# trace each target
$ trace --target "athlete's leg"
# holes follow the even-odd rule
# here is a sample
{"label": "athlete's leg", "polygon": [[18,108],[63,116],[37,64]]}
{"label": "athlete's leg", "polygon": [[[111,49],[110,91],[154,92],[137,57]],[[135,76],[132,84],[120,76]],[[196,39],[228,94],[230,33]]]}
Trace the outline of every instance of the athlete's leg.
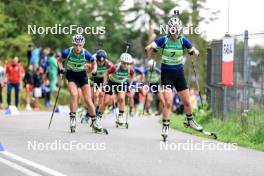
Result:
{"label": "athlete's leg", "polygon": [[163,109],[163,119],[168,120],[169,120],[170,111],[172,106],[173,98],[173,94],[172,89],[168,88],[166,89],[165,89],[163,93],[164,101],[165,102],[164,105],[165,105]]}
{"label": "athlete's leg", "polygon": [[103,99],[103,103],[100,104],[99,109],[99,113],[103,114],[105,110],[106,107],[110,104],[111,100],[111,95],[109,94],[105,94],[104,98]]}
{"label": "athlete's leg", "polygon": [[88,108],[89,114],[91,117],[96,115],[95,113],[95,109],[91,96],[91,87],[87,84],[86,84],[81,87],[81,88],[84,99],[86,104]]}
{"label": "athlete's leg", "polygon": [[119,108],[119,113],[117,121],[120,123],[123,123],[121,124],[125,123],[125,120],[123,114],[124,114],[125,104],[125,92],[123,91],[119,91],[121,92],[118,92],[117,96]]}
{"label": "athlete's leg", "polygon": [[78,103],[78,89],[75,83],[73,82],[69,82],[68,84],[68,88],[70,95],[70,110],[71,112],[75,112],[77,111]]}
{"label": "athlete's leg", "polygon": [[165,101],[162,93],[160,92],[159,92],[155,95],[158,97],[159,103],[158,113],[160,114],[165,106]]}
{"label": "athlete's leg", "polygon": [[186,90],[183,90],[179,92],[178,91],[178,95],[179,95],[184,106],[185,113],[188,115],[191,115],[192,113],[192,109],[190,101],[190,96],[189,89],[184,89]]}
{"label": "athlete's leg", "polygon": [[92,89],[94,92],[94,105],[96,106],[100,104],[99,102],[100,96],[99,97],[100,92],[98,88],[97,90],[94,86]]}
{"label": "athlete's leg", "polygon": [[125,103],[125,92],[123,91],[119,92],[118,93],[118,97],[119,107],[119,111],[123,111],[124,113]]}

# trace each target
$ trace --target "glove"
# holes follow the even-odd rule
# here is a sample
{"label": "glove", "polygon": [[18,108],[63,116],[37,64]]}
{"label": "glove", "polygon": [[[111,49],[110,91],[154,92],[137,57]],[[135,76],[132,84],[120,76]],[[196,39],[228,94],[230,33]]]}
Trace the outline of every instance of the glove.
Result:
{"label": "glove", "polygon": [[92,72],[92,76],[95,77],[97,74],[97,72]]}
{"label": "glove", "polygon": [[196,48],[192,47],[192,48],[188,50],[188,54],[191,55],[199,56],[199,52]]}
{"label": "glove", "polygon": [[59,74],[62,75],[66,73],[66,69],[64,68],[60,69],[59,70]]}

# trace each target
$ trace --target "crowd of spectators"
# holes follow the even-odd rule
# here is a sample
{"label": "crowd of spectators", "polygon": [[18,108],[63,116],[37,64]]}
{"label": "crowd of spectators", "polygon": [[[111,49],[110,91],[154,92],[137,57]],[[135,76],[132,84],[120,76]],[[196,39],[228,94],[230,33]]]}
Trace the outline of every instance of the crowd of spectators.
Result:
{"label": "crowd of spectators", "polygon": [[[21,98],[25,100],[25,110],[29,111],[33,110],[38,111],[39,109],[39,99],[42,98],[44,99],[44,105],[48,107],[52,106],[51,99],[51,92],[56,91],[57,87],[58,74],[57,67],[57,58],[60,57],[60,54],[53,51],[49,48],[45,48],[42,50],[39,46],[34,48],[32,44],[29,44],[27,54],[27,62],[22,64],[20,59],[17,55],[10,59],[0,60],[0,108],[4,109],[11,105],[15,105],[17,108],[20,104]],[[6,104],[3,98],[4,87],[6,90]],[[11,98],[14,97],[14,99]]]}

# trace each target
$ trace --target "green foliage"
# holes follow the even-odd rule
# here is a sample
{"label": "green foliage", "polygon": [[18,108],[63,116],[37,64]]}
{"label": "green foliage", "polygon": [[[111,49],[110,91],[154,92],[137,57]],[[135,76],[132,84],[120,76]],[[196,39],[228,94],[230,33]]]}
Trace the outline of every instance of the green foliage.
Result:
{"label": "green foliage", "polygon": [[[242,123],[242,116],[238,114],[230,114],[228,121],[223,121],[212,116],[211,111],[208,110],[196,112],[195,118],[206,130],[215,132],[217,134],[219,142],[220,141],[232,143],[236,143],[239,145],[260,150],[264,151],[264,120],[263,116],[264,110],[255,110],[251,112],[245,116],[246,121]],[[180,115],[178,116],[174,116],[171,121],[171,127],[189,133],[205,137],[204,135],[191,129],[183,127],[183,122],[186,116]]]}
{"label": "green foliage", "polygon": [[[85,35],[86,39],[85,47],[93,54],[98,48],[97,43],[102,43],[101,47],[107,51],[111,61],[116,61],[125,49],[124,41],[128,41],[132,43],[132,47],[130,51],[135,58],[145,58],[144,48],[148,42],[153,39],[153,32],[158,36],[159,35],[159,26],[167,24],[168,19],[173,15],[172,10],[179,8],[178,3],[172,0],[156,1],[147,1],[144,4],[138,1],[134,1],[134,6],[126,9],[124,4],[125,0],[68,0],[23,0],[15,1],[5,0],[0,2],[0,58],[11,57],[17,54],[25,64],[27,46],[29,42],[39,45],[43,48],[48,47],[61,50],[71,46],[71,34],[66,35],[60,34],[54,35],[50,34],[46,35],[28,35],[28,25],[35,25],[39,27],[51,27],[58,23],[62,26],[68,26],[72,25],[93,27],[100,26],[104,26],[106,30],[106,35]],[[213,21],[216,14],[209,15],[207,19],[200,16],[200,10],[207,10],[205,7],[205,0],[186,0],[189,4],[189,8],[179,13],[180,17],[185,25],[191,23],[195,26],[199,26],[200,21]],[[188,37],[200,51],[200,57],[197,62],[197,69],[200,81],[201,87],[205,87],[206,63],[206,53],[207,43],[202,35],[189,35]],[[185,65],[187,76],[193,75],[189,70],[191,67],[189,61]],[[153,27],[153,31],[148,27]]]}

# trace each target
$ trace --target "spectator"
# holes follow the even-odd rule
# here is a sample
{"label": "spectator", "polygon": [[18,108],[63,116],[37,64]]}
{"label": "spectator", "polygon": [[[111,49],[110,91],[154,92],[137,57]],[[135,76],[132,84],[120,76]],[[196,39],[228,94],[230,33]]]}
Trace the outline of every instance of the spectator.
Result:
{"label": "spectator", "polygon": [[40,55],[40,47],[36,47],[32,52],[31,59],[30,58],[30,63],[34,65],[34,70],[36,70],[37,69],[39,65]]}
{"label": "spectator", "polygon": [[7,64],[5,69],[5,77],[8,77],[7,88],[7,103],[9,107],[11,104],[11,96],[12,88],[16,89],[15,90],[15,106],[17,106],[18,108],[19,102],[19,96],[20,86],[22,79],[24,76],[24,70],[22,66],[18,61],[19,61],[18,57],[15,56],[12,61],[12,64]]}
{"label": "spectator", "polygon": [[28,65],[29,67],[31,57],[32,55],[32,51],[33,47],[32,43],[30,43],[28,44],[27,57],[28,61]]}
{"label": "spectator", "polygon": [[54,54],[54,52],[50,52],[48,59],[48,63],[49,67],[48,69],[49,75],[50,85],[49,83],[51,91],[54,91],[56,89],[57,81],[57,76],[58,74],[57,69],[58,65],[57,67],[57,61],[56,57],[57,58],[60,56],[58,55],[57,54],[55,59]]}
{"label": "spectator", "polygon": [[34,75],[34,95],[35,99],[34,104],[34,111],[38,111],[39,109],[39,99],[42,95],[42,91],[41,88],[43,81],[43,75],[44,71],[42,67],[38,67]]}
{"label": "spectator", "polygon": [[24,76],[24,81],[26,88],[26,109],[27,111],[31,111],[32,109],[30,105],[30,101],[32,97],[32,93],[34,89],[34,70],[33,72],[34,66],[31,64],[30,64],[26,73],[25,78]]}
{"label": "spectator", "polygon": [[42,55],[41,56],[41,66],[43,67],[44,71],[45,74],[47,72],[48,64],[48,57],[50,52],[50,48],[45,48],[43,51]]}
{"label": "spectator", "polygon": [[4,76],[4,66],[3,68],[2,63],[0,59],[0,108],[3,109],[4,108],[3,104],[2,91],[2,90],[4,86],[4,78],[3,80]]}
{"label": "spectator", "polygon": [[51,107],[50,96],[51,95],[50,82],[47,78],[48,77],[46,77],[43,82],[44,82],[42,88],[42,93],[45,99],[45,106],[47,107]]}

